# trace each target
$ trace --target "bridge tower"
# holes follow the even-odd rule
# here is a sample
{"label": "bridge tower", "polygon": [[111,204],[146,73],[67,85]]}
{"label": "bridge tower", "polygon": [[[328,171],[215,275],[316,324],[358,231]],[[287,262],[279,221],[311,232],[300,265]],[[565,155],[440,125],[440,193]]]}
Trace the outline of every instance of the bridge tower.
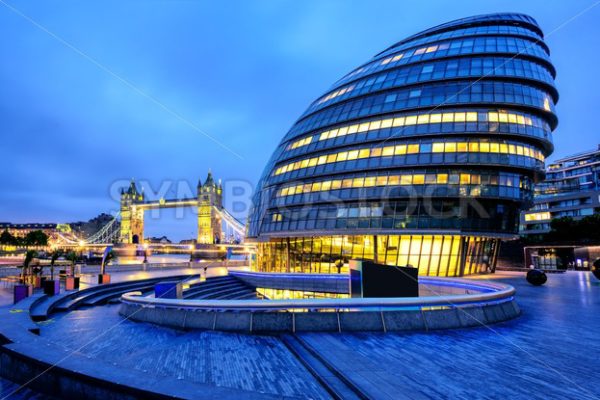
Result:
{"label": "bridge tower", "polygon": [[220,214],[216,211],[222,209],[222,186],[214,181],[210,169],[203,185],[200,180],[197,187],[198,197],[198,232],[197,243],[202,244],[211,244],[220,243],[222,238],[222,223]]}
{"label": "bridge tower", "polygon": [[121,220],[120,231],[120,243],[143,243],[144,221],[144,211],[141,207],[137,207],[137,203],[144,201],[144,195],[143,190],[139,193],[133,178],[127,191],[121,190],[120,207]]}

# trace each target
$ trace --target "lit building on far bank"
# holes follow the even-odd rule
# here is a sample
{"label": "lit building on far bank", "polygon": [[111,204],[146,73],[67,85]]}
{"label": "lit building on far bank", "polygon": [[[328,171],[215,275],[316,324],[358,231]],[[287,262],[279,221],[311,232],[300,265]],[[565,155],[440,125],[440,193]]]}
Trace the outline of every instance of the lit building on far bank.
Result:
{"label": "lit building on far bank", "polygon": [[520,211],[530,205],[534,183],[544,177],[544,159],[553,151],[552,132],[558,123],[554,108],[559,96],[554,84],[555,73],[541,29],[533,18],[520,14],[492,14],[461,19],[431,28],[394,44],[337,81],[328,91],[314,101],[286,134],[269,161],[257,188],[247,230],[247,238],[258,244],[257,269],[262,271],[324,273],[347,271],[349,258],[370,259],[380,263],[416,266],[422,275],[459,276],[494,269],[501,238],[514,238],[518,233]]}
{"label": "lit building on far bank", "polygon": [[535,185],[534,206],[528,211],[523,213],[521,219],[521,233],[527,235],[548,233],[551,229],[550,223],[553,218],[570,217],[578,219],[600,212],[600,144],[596,150],[588,151],[560,159],[548,166],[545,180]]}

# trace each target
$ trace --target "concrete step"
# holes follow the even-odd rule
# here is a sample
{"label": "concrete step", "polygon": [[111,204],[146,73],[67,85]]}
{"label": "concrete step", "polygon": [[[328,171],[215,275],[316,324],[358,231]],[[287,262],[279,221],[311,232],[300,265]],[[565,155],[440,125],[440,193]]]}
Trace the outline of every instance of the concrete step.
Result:
{"label": "concrete step", "polygon": [[209,293],[201,297],[197,297],[197,298],[202,299],[222,299],[228,295],[231,294],[242,291],[247,291],[247,288],[238,286],[231,286],[233,287],[222,288],[221,290]]}
{"label": "concrete step", "polygon": [[240,299],[240,297],[246,295],[251,294],[255,294],[256,293],[246,288],[245,288],[235,291],[213,298],[218,300],[231,299]]}
{"label": "concrete step", "polygon": [[220,289],[234,286],[239,287],[244,287],[244,285],[240,283],[236,282],[222,282],[214,284],[208,284],[204,286],[198,286],[192,289],[188,289],[184,291],[184,298],[193,297],[198,297],[196,296],[209,293],[220,290]]}
{"label": "concrete step", "polygon": [[94,298],[106,295],[110,298],[112,294],[120,295],[129,291],[136,291],[137,288],[151,286],[159,282],[166,280],[181,280],[189,278],[187,274],[173,277],[164,277],[154,278],[131,282],[122,282],[105,285],[95,286],[68,294],[56,300],[46,311],[46,315],[53,310],[60,311],[67,311],[79,305],[83,304],[87,301],[91,302]]}

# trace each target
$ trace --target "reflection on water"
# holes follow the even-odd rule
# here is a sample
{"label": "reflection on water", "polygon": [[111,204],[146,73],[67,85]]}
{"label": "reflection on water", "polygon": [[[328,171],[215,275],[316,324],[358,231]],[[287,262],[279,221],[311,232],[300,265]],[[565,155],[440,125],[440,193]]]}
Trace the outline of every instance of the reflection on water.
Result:
{"label": "reflection on water", "polygon": [[[147,257],[147,263],[186,263],[190,261],[190,254],[179,254],[153,253]],[[119,265],[138,264],[142,263],[144,260],[144,256],[138,256],[134,257],[117,257],[114,263]]]}

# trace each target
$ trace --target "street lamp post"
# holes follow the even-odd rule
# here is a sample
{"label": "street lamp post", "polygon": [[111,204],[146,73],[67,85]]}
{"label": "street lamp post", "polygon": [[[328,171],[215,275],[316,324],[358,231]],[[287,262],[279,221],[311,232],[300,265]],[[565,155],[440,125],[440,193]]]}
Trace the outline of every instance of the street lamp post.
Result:
{"label": "street lamp post", "polygon": [[147,257],[148,244],[146,243],[145,242],[143,246],[144,252],[144,256],[143,263],[146,264],[148,262]]}

